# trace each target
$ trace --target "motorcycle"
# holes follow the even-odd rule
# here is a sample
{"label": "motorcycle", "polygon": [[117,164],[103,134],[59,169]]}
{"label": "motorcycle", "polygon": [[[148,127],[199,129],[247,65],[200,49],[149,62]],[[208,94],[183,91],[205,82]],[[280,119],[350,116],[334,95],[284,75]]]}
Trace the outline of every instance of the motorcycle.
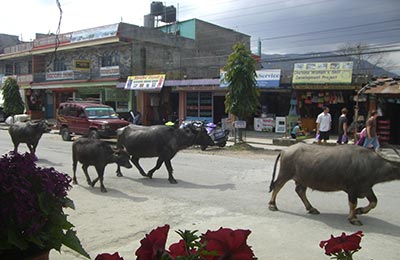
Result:
{"label": "motorcycle", "polygon": [[[220,122],[218,125],[211,122],[206,124],[204,122],[203,124],[207,133],[210,137],[213,142],[212,146],[216,146],[223,147],[225,146],[229,136],[229,131],[228,129],[224,129],[220,126]],[[207,145],[201,145],[201,150],[204,151],[209,146]]]}

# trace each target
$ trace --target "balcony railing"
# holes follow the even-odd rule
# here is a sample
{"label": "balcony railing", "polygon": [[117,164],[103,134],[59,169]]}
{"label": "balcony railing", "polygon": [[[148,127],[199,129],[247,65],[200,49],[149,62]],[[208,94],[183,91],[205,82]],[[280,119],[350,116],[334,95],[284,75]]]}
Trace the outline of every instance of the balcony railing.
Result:
{"label": "balcony railing", "polygon": [[[80,80],[87,80],[91,79],[94,80],[98,80],[106,78],[117,77],[121,77],[120,73],[119,66],[111,66],[109,67],[102,67],[98,70],[75,70],[55,71],[51,72],[35,73],[33,79],[34,82],[44,82],[57,81]],[[126,77],[130,75],[125,75]]]}

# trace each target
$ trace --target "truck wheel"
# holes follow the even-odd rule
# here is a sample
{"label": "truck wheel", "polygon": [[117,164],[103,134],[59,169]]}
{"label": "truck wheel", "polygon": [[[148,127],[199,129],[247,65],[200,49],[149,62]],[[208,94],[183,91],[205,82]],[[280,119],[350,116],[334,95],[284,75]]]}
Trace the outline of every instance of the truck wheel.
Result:
{"label": "truck wheel", "polygon": [[61,135],[63,140],[66,141],[71,141],[71,135],[69,129],[67,127],[63,127],[61,130]]}
{"label": "truck wheel", "polygon": [[226,142],[223,142],[219,144],[219,147],[225,147],[226,146]]}
{"label": "truck wheel", "polygon": [[206,145],[201,145],[201,150],[204,151],[205,151],[208,146]]}
{"label": "truck wheel", "polygon": [[98,130],[90,130],[88,136],[90,138],[92,138],[99,139],[100,137],[97,131]]}

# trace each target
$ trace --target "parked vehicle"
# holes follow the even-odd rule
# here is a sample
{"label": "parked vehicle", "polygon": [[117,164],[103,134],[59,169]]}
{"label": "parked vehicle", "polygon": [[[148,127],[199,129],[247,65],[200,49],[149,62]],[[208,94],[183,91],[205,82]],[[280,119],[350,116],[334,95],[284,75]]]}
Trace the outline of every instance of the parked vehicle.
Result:
{"label": "parked vehicle", "polygon": [[[228,129],[224,129],[222,128],[220,123],[216,124],[215,124],[211,122],[205,125],[205,128],[208,134],[213,141],[213,146],[225,147],[223,146],[225,146],[229,136],[229,131]],[[201,150],[203,150],[203,151],[209,146],[203,145],[201,146]]]}
{"label": "parked vehicle", "polygon": [[200,146],[202,151],[206,150],[208,146],[216,146],[223,147],[226,145],[229,135],[229,131],[228,129],[224,129],[221,127],[221,123],[215,124],[211,122],[209,123],[202,121],[198,121],[192,122],[184,121],[180,127],[185,127],[185,125],[189,124],[193,124],[197,126],[198,127],[203,127],[206,131],[211,140],[211,142],[210,140],[211,145],[207,145],[201,144]]}
{"label": "parked vehicle", "polygon": [[90,137],[103,138],[111,138],[117,136],[117,129],[129,125],[128,121],[120,119],[112,107],[106,105],[93,102],[83,101],[73,101],[69,102],[65,102],[60,104],[57,117],[57,127],[61,136],[64,141],[70,141],[72,135],[82,135]]}

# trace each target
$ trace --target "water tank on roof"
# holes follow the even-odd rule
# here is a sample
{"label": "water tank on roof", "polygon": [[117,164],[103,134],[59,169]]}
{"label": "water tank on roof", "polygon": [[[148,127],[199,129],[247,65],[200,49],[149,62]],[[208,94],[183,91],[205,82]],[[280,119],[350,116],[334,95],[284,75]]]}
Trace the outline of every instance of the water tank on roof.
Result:
{"label": "water tank on roof", "polygon": [[149,28],[154,28],[154,26],[155,16],[151,14],[147,14],[149,15],[145,15],[144,18],[144,27]]}
{"label": "water tank on roof", "polygon": [[154,1],[151,4],[151,13],[149,14],[156,16],[162,15],[164,11],[164,6],[162,2],[158,2]]}
{"label": "water tank on roof", "polygon": [[167,6],[169,7],[165,7],[164,13],[160,14],[162,15],[161,21],[167,23],[175,22],[176,20],[176,8],[173,6]]}

